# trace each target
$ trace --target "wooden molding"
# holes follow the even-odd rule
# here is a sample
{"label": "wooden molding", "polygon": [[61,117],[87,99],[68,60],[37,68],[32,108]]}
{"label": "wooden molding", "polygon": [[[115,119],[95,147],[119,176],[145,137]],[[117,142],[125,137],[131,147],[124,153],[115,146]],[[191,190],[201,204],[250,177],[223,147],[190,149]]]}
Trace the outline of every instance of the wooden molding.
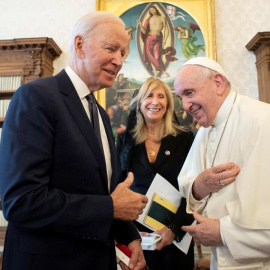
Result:
{"label": "wooden molding", "polygon": [[0,227],[0,246],[4,246],[4,243],[6,231],[6,227]]}
{"label": "wooden molding", "polygon": [[13,95],[15,91],[13,90],[8,90],[6,91],[0,91],[0,100],[8,99],[12,99],[11,98]]}
{"label": "wooden molding", "polygon": [[22,84],[24,84],[35,79],[43,77],[51,76],[53,73],[53,60],[61,54],[61,50],[52,38],[44,37],[39,38],[26,38],[6,40],[0,40],[0,76],[18,76],[18,75],[22,77]]}
{"label": "wooden molding", "polygon": [[[61,50],[52,38],[44,37],[38,38],[25,38],[5,40],[0,40],[0,76],[21,76],[21,85],[36,79],[45,77],[52,76],[53,72],[53,62],[55,58],[59,56],[62,52]],[[12,96],[14,91],[0,91],[0,99],[10,99]],[[0,127],[2,127],[4,119],[0,117]]]}
{"label": "wooden molding", "polygon": [[256,64],[258,80],[259,95],[259,99],[264,102],[270,103],[270,32],[258,32],[246,46],[247,49],[254,52],[256,56]]}

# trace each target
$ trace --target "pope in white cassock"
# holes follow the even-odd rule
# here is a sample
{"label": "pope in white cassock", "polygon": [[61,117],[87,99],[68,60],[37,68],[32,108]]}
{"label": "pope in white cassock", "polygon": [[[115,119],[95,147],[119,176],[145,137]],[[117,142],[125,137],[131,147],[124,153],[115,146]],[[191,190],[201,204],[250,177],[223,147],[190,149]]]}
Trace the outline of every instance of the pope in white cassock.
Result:
{"label": "pope in white cassock", "polygon": [[270,202],[269,198],[270,186],[270,146],[269,142],[270,130],[270,105],[239,94],[231,89],[230,83],[223,69],[217,62],[205,57],[198,57],[187,61],[178,73],[175,82],[175,92],[182,98],[184,109],[194,117],[202,126],[196,136],[195,140],[178,178],[182,197],[187,197],[187,212],[194,212],[194,217],[197,221],[197,225],[189,226],[183,226],[182,229],[190,233],[196,242],[212,248],[211,262],[211,270],[240,270],[244,269],[257,270],[270,269]]}

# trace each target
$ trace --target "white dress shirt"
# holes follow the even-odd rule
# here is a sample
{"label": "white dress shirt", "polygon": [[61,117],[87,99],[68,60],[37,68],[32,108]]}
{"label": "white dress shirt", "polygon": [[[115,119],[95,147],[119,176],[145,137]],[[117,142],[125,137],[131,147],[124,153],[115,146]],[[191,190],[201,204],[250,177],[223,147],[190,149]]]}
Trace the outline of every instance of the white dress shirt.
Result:
{"label": "white dress shirt", "polygon": [[[89,108],[89,104],[86,98],[86,96],[90,94],[90,92],[87,86],[86,85],[76,73],[75,73],[68,65],[65,70],[76,90],[84,108],[87,115],[91,122]],[[104,153],[105,157],[107,175],[108,183],[108,188],[110,192],[110,185],[112,172],[111,163],[111,157],[109,145],[106,133],[101,116],[99,110],[98,111],[100,127],[100,131],[103,148]]]}

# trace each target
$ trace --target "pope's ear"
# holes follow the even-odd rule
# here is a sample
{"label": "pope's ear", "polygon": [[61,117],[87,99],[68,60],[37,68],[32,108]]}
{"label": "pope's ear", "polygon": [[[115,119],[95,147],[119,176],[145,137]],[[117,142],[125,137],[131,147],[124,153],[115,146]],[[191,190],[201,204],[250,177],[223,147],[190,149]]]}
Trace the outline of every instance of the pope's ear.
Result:
{"label": "pope's ear", "polygon": [[215,81],[217,89],[217,93],[218,95],[222,95],[224,92],[226,88],[226,80],[224,76],[220,74],[216,74],[215,77]]}
{"label": "pope's ear", "polygon": [[74,42],[74,46],[75,52],[78,58],[83,58],[83,39],[81,35],[77,35],[76,37],[75,35]]}

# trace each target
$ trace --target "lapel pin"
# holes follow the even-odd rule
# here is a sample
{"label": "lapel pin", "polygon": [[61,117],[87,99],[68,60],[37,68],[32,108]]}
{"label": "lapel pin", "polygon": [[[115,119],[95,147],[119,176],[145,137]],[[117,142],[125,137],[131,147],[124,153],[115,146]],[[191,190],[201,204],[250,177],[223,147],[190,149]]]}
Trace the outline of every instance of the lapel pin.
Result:
{"label": "lapel pin", "polygon": [[170,151],[168,150],[166,150],[165,153],[165,155],[169,156],[170,155]]}

